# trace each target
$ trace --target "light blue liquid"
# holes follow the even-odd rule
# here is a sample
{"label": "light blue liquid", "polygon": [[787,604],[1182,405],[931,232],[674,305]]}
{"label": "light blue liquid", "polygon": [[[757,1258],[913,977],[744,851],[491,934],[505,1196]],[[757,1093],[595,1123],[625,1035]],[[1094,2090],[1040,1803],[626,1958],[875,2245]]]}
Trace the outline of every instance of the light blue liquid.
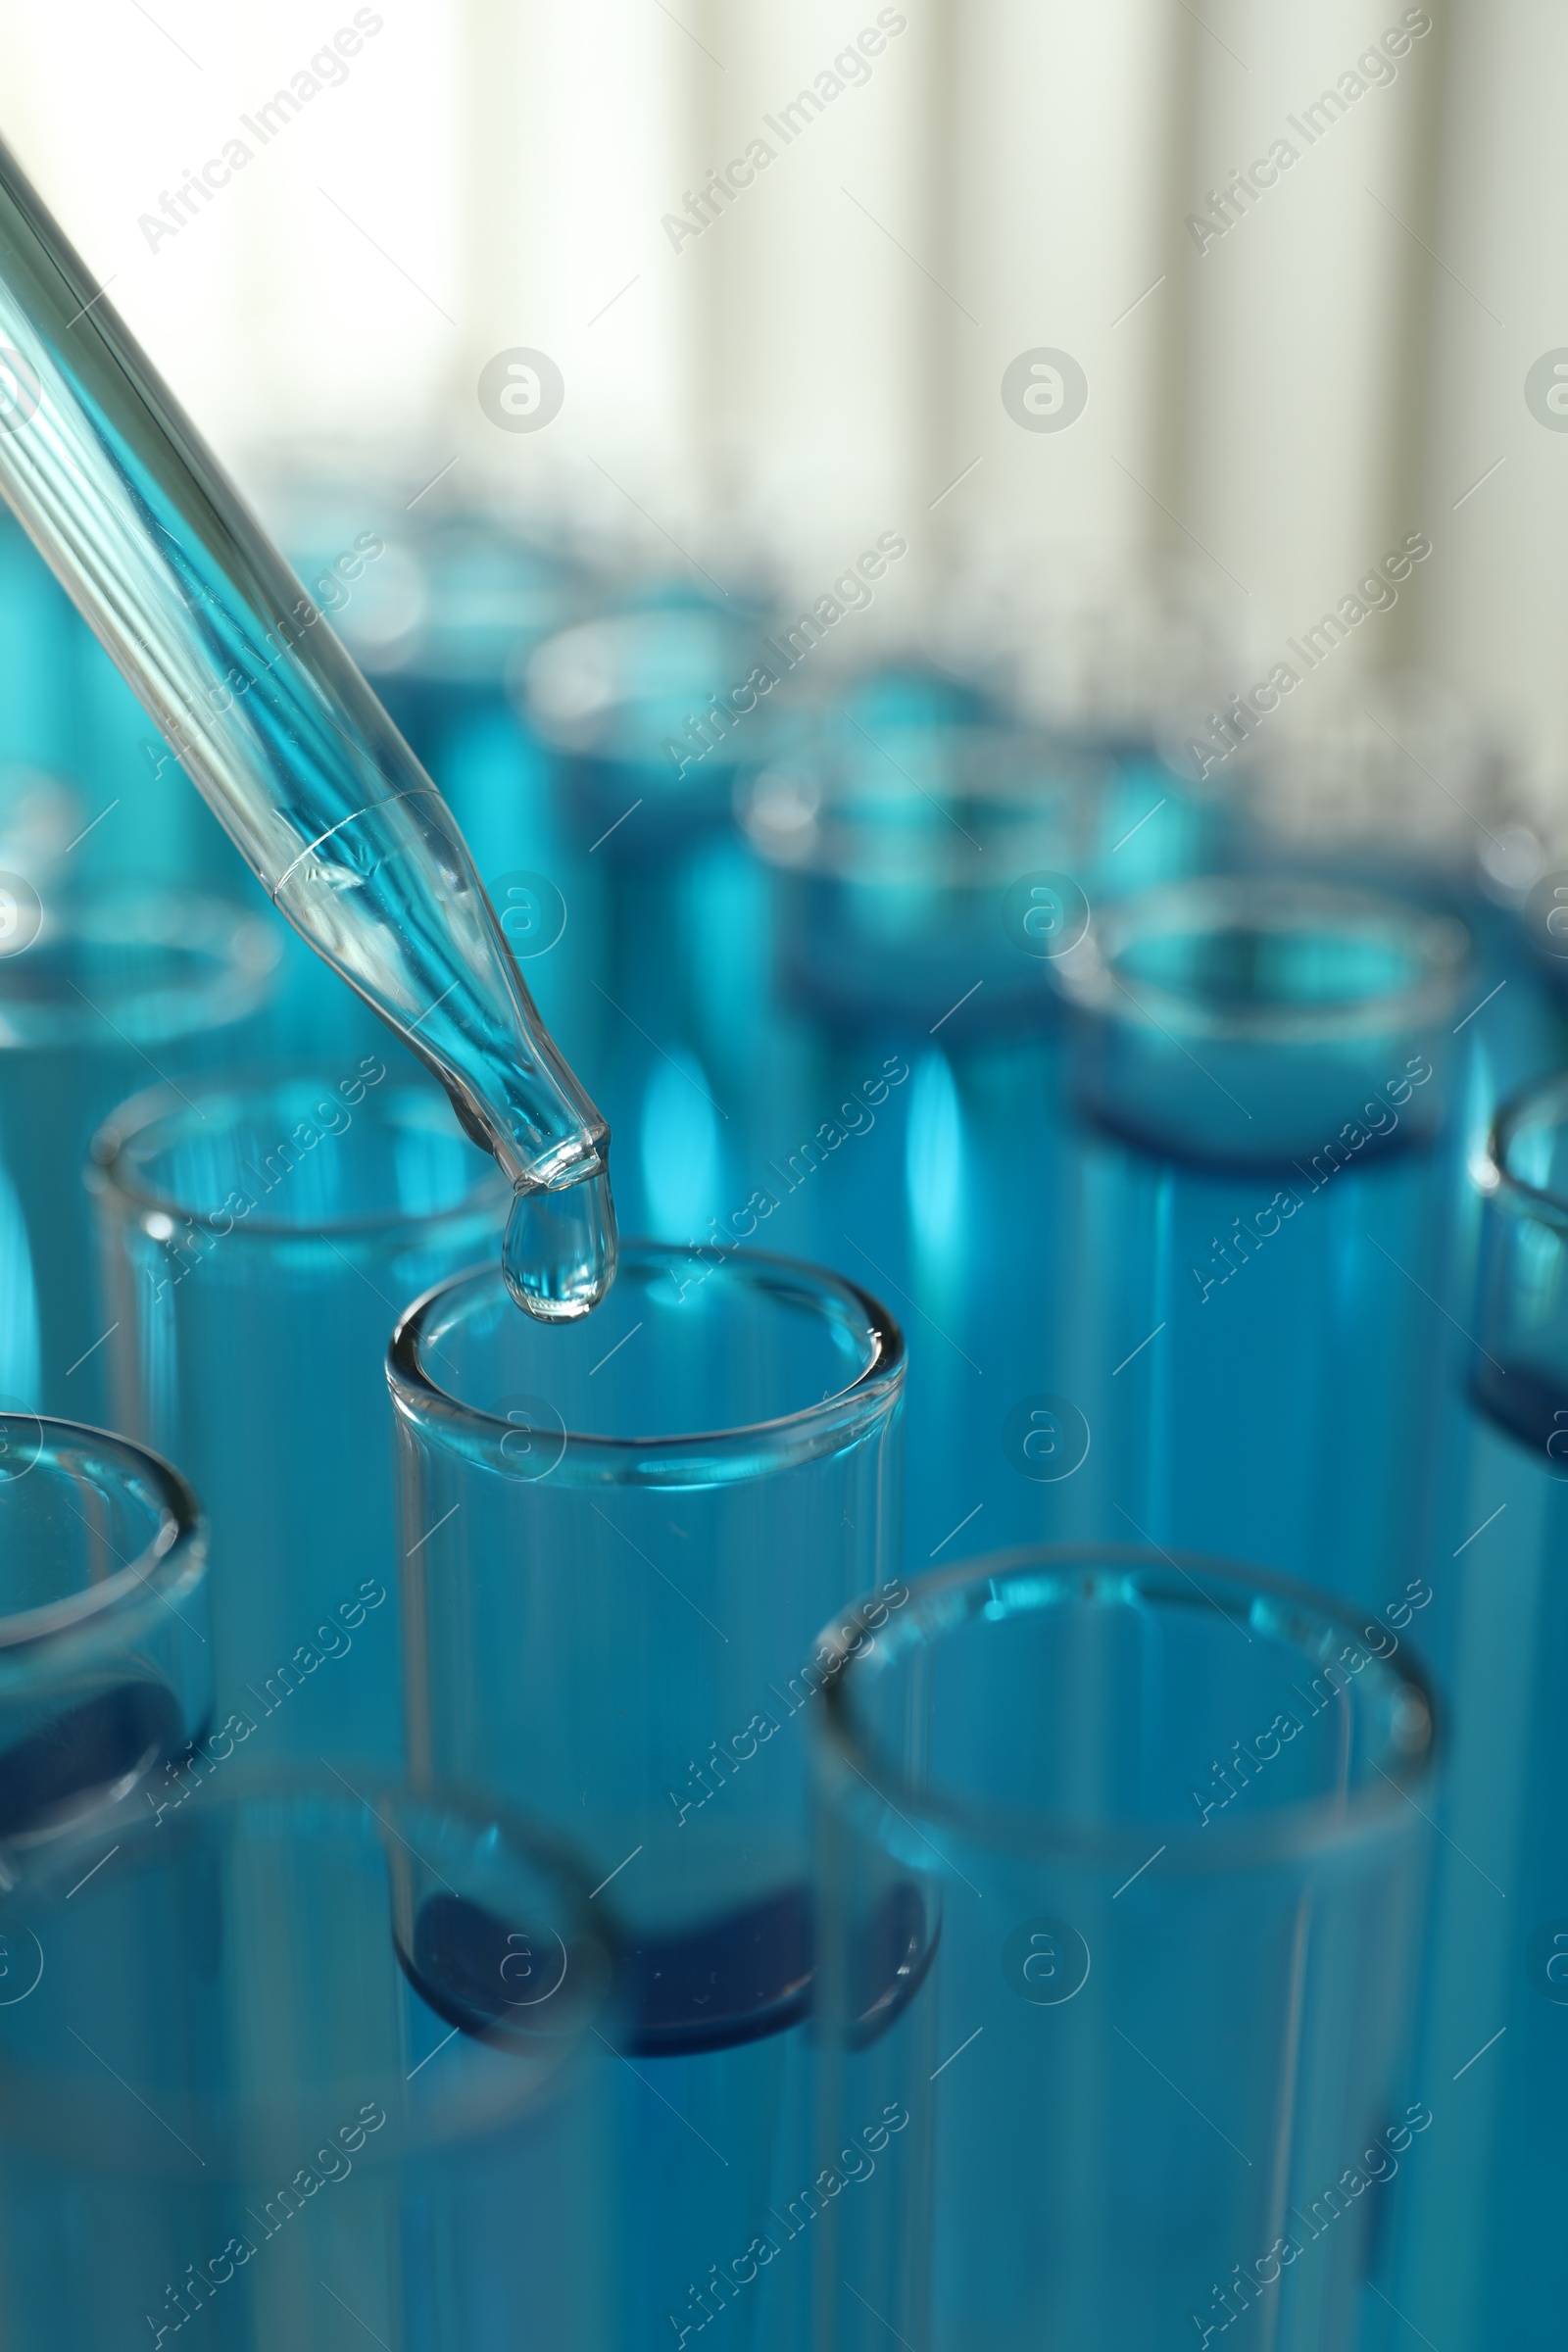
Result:
{"label": "light blue liquid", "polygon": [[1442,1148],[1394,1139],[1325,1176],[1326,1161],[1245,1169],[1162,1159],[1091,1127],[1076,1152],[1068,1223],[1074,1237],[1065,1298],[1069,1393],[1093,1428],[1093,1451],[1073,1480],[1074,1499],[1122,1539],[1215,1552],[1267,1566],[1377,1610],[1398,1598],[1421,1563],[1422,1507],[1431,1459],[1445,1330],[1439,1297],[1446,1203]]}
{"label": "light blue liquid", "polygon": [[468,1135],[492,1152],[516,1190],[531,1196],[594,1180],[592,1194],[563,1216],[516,1212],[512,1244],[513,1295],[528,1311],[581,1313],[603,1297],[614,1270],[614,1226],[604,1176],[609,1130],[556,1050],[533,1004],[454,817],[370,690],[4,151],[0,150],[0,338],[24,372],[19,416],[0,440],[0,487],[278,907],[314,950],[407,1042],[444,1085]]}
{"label": "light blue liquid", "polygon": [[1442,2085],[1446,2127],[1401,2203],[1387,2291],[1413,2328],[1456,2345],[1500,2342],[1542,2352],[1561,2340],[1564,2276],[1558,2216],[1568,2184],[1568,2145],[1561,2123],[1568,2094],[1568,1841],[1562,1798],[1568,1752],[1561,1684],[1568,1640],[1568,1352],[1564,1346],[1564,1084],[1560,1076],[1517,1099],[1501,1113],[1483,1166],[1479,1280],[1465,1300],[1441,1435],[1443,1467],[1425,1571],[1433,1600],[1408,1633],[1430,1655],[1452,1745],[1437,1816],[1442,1835],[1425,1946],[1429,1955],[1422,2017],[1421,2079]]}
{"label": "light blue liquid", "polygon": [[[411,1806],[387,1784],[323,1775],[315,1783],[224,1800],[126,1832],[110,1852],[91,1839],[12,1894],[0,1926],[12,1963],[0,2013],[0,2230],[7,2344],[19,2352],[83,2352],[112,2344],[341,2352],[370,2340],[406,2352],[488,2352],[559,2344],[604,2352],[614,2260],[603,2194],[603,2113],[609,2062],[596,2035],[609,1968],[577,1882],[492,1812]],[[544,1998],[521,2004],[525,1974],[550,1955]]]}
{"label": "light blue liquid", "polygon": [[[1462,1465],[1447,1499],[1448,1539],[1432,1549],[1430,1626],[1417,1618],[1409,1633],[1433,1648],[1453,1736],[1427,1943],[1429,1959],[1420,2081],[1441,2085],[1445,2127],[1406,2187],[1388,2295],[1414,2328],[1455,2344],[1508,2343],[1524,2352],[1549,2352],[1561,2339],[1565,2272],[1559,2218],[1568,2192],[1568,1841],[1562,1803],[1568,1745],[1560,1684],[1568,1637],[1568,1467],[1484,1410],[1464,1415]],[[1379,2346],[1407,2335],[1390,2323]]]}
{"label": "light blue liquid", "polygon": [[96,1426],[107,1423],[108,1325],[95,1285],[90,1220],[80,1175],[94,1129],[119,1102],[164,1079],[188,1086],[195,1071],[259,1052],[275,971],[275,943],[263,921],[218,901],[150,891],[113,892],[90,886],[66,906],[50,902],[48,926],[28,949],[0,960],[0,1395],[26,1407]]}
{"label": "light blue liquid", "polygon": [[[392,1359],[403,1494],[411,1759],[435,1779],[517,1790],[587,1858],[596,1913],[621,1926],[624,2027],[617,2061],[615,2231],[626,2253],[623,2341],[649,2345],[701,2324],[709,2271],[729,2265],[813,2179],[808,2125],[811,1947],[802,1730],[817,1698],[804,1661],[817,1624],[892,1570],[899,1482],[896,1397],[872,1372],[867,1304],[841,1283],[784,1262],[631,1248],[605,1312],[589,1328],[545,1334],[505,1306],[492,1272],[448,1285],[404,1321]],[[809,2243],[761,2262],[726,2327],[744,2352],[789,2352],[807,2340]]]}
{"label": "light blue liquid", "polygon": [[212,1525],[210,1658],[216,1738],[155,1793],[172,1817],[212,1778],[224,1783],[239,1766],[293,1755],[372,1758],[391,1767],[402,1755],[399,1592],[390,1424],[383,1368],[388,1326],[401,1303],[498,1250],[509,1200],[491,1165],[456,1130],[445,1100],[416,1069],[384,1052],[353,1069],[327,1063],[284,1081],[228,1079],[128,1106],[97,1139],[95,1178],[113,1423],[188,1472]]}

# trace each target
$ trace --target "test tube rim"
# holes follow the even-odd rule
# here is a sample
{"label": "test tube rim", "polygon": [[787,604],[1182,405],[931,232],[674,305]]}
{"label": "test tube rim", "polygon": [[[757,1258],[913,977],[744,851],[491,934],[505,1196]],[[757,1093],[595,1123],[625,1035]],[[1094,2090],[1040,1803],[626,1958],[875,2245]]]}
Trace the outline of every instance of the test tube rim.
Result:
{"label": "test tube rim", "polygon": [[[1043,1866],[1055,1865],[1160,1880],[1249,1872],[1374,1841],[1414,1803],[1409,1789],[1431,1779],[1440,1750],[1440,1716],[1429,1677],[1406,1649],[1402,1667],[1395,1668],[1393,1651],[1371,1661],[1398,1675],[1410,1709],[1412,1737],[1403,1761],[1391,1750],[1377,1787],[1367,1775],[1354,1791],[1277,1806],[1257,1819],[1213,1823],[1161,1818],[1089,1824],[1022,1808],[983,1810],[968,1801],[916,1788],[859,1731],[851,1714],[858,1642],[850,1639],[878,1598],[872,1593],[844,1610],[819,1636],[814,1654],[823,1659],[822,1709],[808,1731],[818,1791],[838,1781],[855,1806],[874,1801],[911,1829],[920,1844],[942,1860],[948,1847],[971,1847]],[[989,1591],[1000,1579],[1057,1571],[1145,1572],[1152,1581],[1171,1580],[1163,1598],[1191,1608],[1213,1600],[1200,1579],[1277,1604],[1302,1608],[1359,1644],[1362,1630],[1350,1602],[1252,1564],[1147,1545],[1070,1542],[1015,1547],[976,1557],[908,1581],[909,1608],[878,1640],[883,1657],[941,1637],[946,1628],[928,1622],[949,1594]],[[1178,1579],[1197,1589],[1184,1594]]]}
{"label": "test tube rim", "polygon": [[[582,1431],[541,1433],[564,1438],[562,1465],[569,1459],[586,1474],[585,1483],[635,1483],[643,1476],[662,1484],[661,1469],[682,1481],[693,1454],[700,1452],[709,1466],[734,1455],[755,1457],[760,1444],[777,1456],[768,1468],[791,1466],[867,1432],[897,1408],[907,1365],[903,1328],[872,1295],[845,1274],[782,1254],[738,1248],[723,1260],[726,1273],[738,1268],[765,1287],[769,1276],[836,1295],[861,1310],[872,1357],[852,1382],[818,1401],[763,1421],[721,1429],[644,1437],[602,1436]],[[500,1457],[505,1440],[518,1435],[518,1425],[467,1403],[432,1379],[419,1351],[423,1329],[437,1301],[465,1292],[505,1286],[501,1268],[488,1264],[454,1275],[423,1294],[399,1315],[388,1349],[386,1371],[395,1408],[416,1427],[459,1427],[495,1443],[486,1449]],[[618,1276],[678,1257],[701,1258],[700,1244],[665,1245],[635,1238],[621,1244]],[[505,1458],[488,1465],[514,1476]]]}
{"label": "test tube rim", "polygon": [[[510,1208],[514,1190],[494,1162],[480,1158],[472,1189],[448,1207],[419,1213],[398,1208],[337,1219],[299,1223],[265,1217],[256,1203],[250,1215],[223,1223],[223,1209],[198,1209],[127,1174],[128,1145],[166,1117],[181,1117],[195,1102],[229,1096],[255,1101],[297,1084],[315,1093],[317,1069],[308,1063],[259,1064],[204,1079],[184,1090],[167,1084],[147,1089],[115,1106],[92,1137],[84,1179],[90,1191],[106,1196],[132,1213],[141,1230],[156,1240],[150,1220],[174,1218],[200,1230],[221,1234],[224,1241],[254,1239],[270,1246],[331,1237],[343,1240],[438,1235],[447,1227]],[[448,1102],[439,1084],[421,1071],[400,1073],[391,1094],[375,1097],[377,1109],[409,1093],[438,1103]],[[321,1093],[340,1083],[342,1072],[321,1083]]]}
{"label": "test tube rim", "polygon": [[[927,872],[877,871],[855,854],[865,838],[866,824],[842,814],[831,790],[831,775],[820,790],[809,820],[808,836],[792,848],[770,834],[755,815],[756,788],[769,773],[796,765],[820,780],[834,764],[809,741],[738,763],[734,792],[737,825],[757,856],[774,872],[873,889],[987,893],[1013,879],[1011,865],[1004,876],[980,871],[968,863],[945,872],[934,857]],[[964,754],[980,758],[989,746],[1015,746],[1021,758],[1033,749],[1045,755],[1050,780],[1068,786],[1077,805],[1114,781],[1115,762],[1096,747],[1082,744],[1048,728],[997,714],[947,721],[939,731]],[[1026,789],[1007,790],[1004,782],[990,796],[999,809],[1014,802],[1019,818],[1032,821],[1042,837],[1051,826],[1061,827],[1060,814],[1044,799],[1032,803]],[[950,791],[945,797],[962,808],[981,795],[960,799]],[[897,766],[884,747],[867,734],[866,741]],[[1060,857],[1064,845],[1056,840],[1052,849]],[[1087,833],[1079,848],[1088,851]]]}
{"label": "test tube rim", "polygon": [[[401,1834],[423,1818],[457,1816],[478,1844],[503,1845],[522,1869],[554,1884],[580,1958],[591,1962],[586,2007],[571,2024],[555,2062],[514,2101],[490,2099],[436,2111],[436,2129],[410,2143],[403,2132],[388,2132],[385,2143],[356,2152],[355,2163],[387,2169],[460,2138],[481,2139],[546,2107],[557,2095],[563,2071],[598,2032],[594,2024],[613,2002],[614,1928],[598,1922],[589,1906],[588,1876],[567,1841],[502,1796],[461,1782],[419,1785],[374,1764],[351,1765],[353,1785],[325,1758],[319,1765],[288,1760],[247,1765],[235,1780],[195,1789],[167,1824],[154,1816],[118,1823],[117,1870],[170,1855],[199,1837],[214,1815],[228,1815],[236,1842],[256,1815],[326,1813],[343,1823],[371,1819],[366,1837],[380,1843],[395,1877],[394,1841],[439,1878],[432,1864]],[[0,1889],[0,1933],[8,1920],[46,1922],[74,1897],[83,1868],[101,1859],[103,1825],[99,1821],[50,1845],[21,1879]],[[507,2038],[458,2031],[495,2054],[497,2079],[506,2070],[521,2076]],[[412,1978],[400,1946],[390,1965],[444,2027],[447,2015]],[[36,2081],[24,2063],[12,2070],[0,2050],[0,2082]],[[266,2100],[254,2099],[249,2117],[264,2132],[275,2127]],[[172,2172],[189,2173],[172,2150],[163,2149]],[[112,2153],[88,2159],[114,2172]],[[111,2111],[122,2103],[122,2092],[107,2091]],[[387,2119],[407,2127],[388,2107]]]}
{"label": "test tube rim", "polygon": [[[1051,964],[1052,975],[1075,1012],[1134,1029],[1167,1029],[1217,1043],[1316,1047],[1346,1044],[1426,1028],[1449,1011],[1472,952],[1469,932],[1457,918],[1388,894],[1283,875],[1218,875],[1176,881],[1095,908],[1084,940]],[[1345,928],[1402,933],[1417,972],[1406,989],[1307,1007],[1263,1005],[1226,1012],[1205,1004],[1200,996],[1141,980],[1136,996],[1114,973],[1118,955],[1131,940],[1221,929],[1288,931],[1336,920]]]}
{"label": "test tube rim", "polygon": [[[156,1534],[136,1557],[100,1582],[38,1607],[0,1615],[0,1659],[76,1640],[116,1615],[138,1591],[161,1605],[172,1605],[198,1584],[207,1564],[208,1531],[205,1515],[192,1488],[179,1471],[159,1454],[124,1436],[52,1416],[7,1413],[0,1418],[32,1422],[40,1431],[40,1454],[52,1432],[62,1432],[74,1445],[88,1441],[95,1449],[110,1449],[133,1463],[137,1474],[149,1480],[159,1492],[160,1521]],[[36,1458],[24,1477],[39,1466]]]}
{"label": "test tube rim", "polygon": [[[712,627],[715,640],[723,633],[726,657],[760,657],[765,650],[764,608],[748,599],[743,589],[739,613],[676,580],[654,578],[639,589],[635,582],[622,585],[610,609],[584,608],[526,645],[516,646],[509,663],[508,696],[519,718],[555,760],[632,768],[644,762],[650,746],[625,730],[625,713],[640,707],[646,697],[618,693],[602,697],[575,717],[551,709],[548,687],[541,696],[540,680],[572,641],[594,636],[607,642],[611,655],[650,624],[667,629]],[[722,744],[714,767],[728,775],[739,763],[734,754],[724,759]],[[677,806],[683,797],[678,785],[668,796]]]}
{"label": "test tube rim", "polygon": [[[1480,1175],[1480,1190],[1502,1209],[1516,1216],[1531,1218],[1559,1232],[1568,1232],[1568,1194],[1558,1195],[1528,1182],[1512,1169],[1507,1156],[1514,1143],[1531,1127],[1568,1123],[1568,1071],[1560,1071],[1534,1081],[1511,1096],[1497,1111],[1489,1134]],[[1534,1115],[1549,1108],[1557,1112],[1555,1119]]]}
{"label": "test tube rim", "polygon": [[[249,1018],[263,1006],[282,959],[283,942],[264,915],[215,892],[122,884],[109,888],[94,888],[56,910],[47,905],[38,938],[0,966],[24,966],[32,947],[96,936],[106,945],[132,946],[153,936],[137,924],[162,916],[161,936],[171,945],[207,954],[211,968],[205,976],[185,983],[192,1002],[192,1015],[176,1027],[158,1031],[144,1043],[189,1036],[201,1026],[201,1010],[211,1002],[234,1001],[215,1026],[227,1027]],[[41,1009],[40,1035],[17,1035],[26,1019],[0,998],[0,1054],[65,1051],[82,1038],[95,1043],[108,1016],[84,999],[79,1008],[49,1005]]]}

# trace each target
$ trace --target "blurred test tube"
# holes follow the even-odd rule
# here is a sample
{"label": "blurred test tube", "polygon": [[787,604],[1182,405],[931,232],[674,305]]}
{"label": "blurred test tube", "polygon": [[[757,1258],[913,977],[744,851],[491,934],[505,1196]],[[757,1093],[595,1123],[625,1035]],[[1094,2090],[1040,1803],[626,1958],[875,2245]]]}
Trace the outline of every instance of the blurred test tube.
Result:
{"label": "blurred test tube", "polygon": [[1568,2180],[1560,2121],[1568,2095],[1568,1842],[1561,1799],[1568,1750],[1560,1690],[1568,1618],[1562,1572],[1568,1538],[1568,1082],[1560,1074],[1527,1091],[1504,1109],[1477,1169],[1483,1227],[1479,1284],[1465,1308],[1467,1363],[1444,1420],[1442,1491],[1419,1638],[1453,1728],[1441,1807],[1422,2063],[1443,2082],[1450,2123],[1433,2146],[1431,2166],[1401,2203],[1400,2250],[1391,2298],[1420,2330],[1442,2327],[1455,2343],[1550,2341],[1562,2309],[1563,2272],[1555,2222]]}
{"label": "blurred test tube", "polygon": [[[212,1604],[216,1728],[268,1756],[328,1751],[392,1764],[401,1753],[402,1720],[391,1435],[382,1361],[397,1313],[434,1281],[498,1253],[511,1192],[491,1161],[463,1137],[442,1093],[387,1048],[357,1062],[274,1078],[243,1072],[181,1097],[154,1091],[117,1110],[95,1141],[93,1180],[114,1335],[109,1347],[117,1421],[186,1467],[216,1529]],[[159,1793],[182,1804],[213,1765],[212,1741]]]}
{"label": "blurred test tube", "polygon": [[1075,1428],[1094,1456],[1068,1492],[1086,1517],[1163,1543],[1251,1556],[1372,1607],[1396,1599],[1424,1557],[1426,1478],[1435,1442],[1454,1169],[1444,1142],[1468,950],[1463,926],[1395,900],[1292,879],[1239,878],[1180,885],[1105,909],[1079,947],[1055,965],[1072,1007],[1075,1089],[1081,1105],[1060,1304]]}
{"label": "blurred test tube", "polygon": [[104,1420],[110,1313],[100,1312],[82,1168],[93,1130],[119,1099],[162,1079],[172,1085],[256,1044],[255,1018],[269,1004],[279,956],[273,925],[221,901],[133,890],[64,891],[45,873],[37,889],[25,875],[0,875],[0,1262],[5,1268],[0,1335],[0,1391],[31,1408],[92,1421]]}
{"label": "blurred test tube", "polygon": [[6,2341],[20,2352],[79,2352],[116,2341],[163,2343],[192,2323],[221,2352],[287,2344],[306,2352],[347,2352],[369,2337],[405,2352],[497,2352],[521,2340],[603,2348],[613,2252],[604,2222],[603,2048],[596,2035],[611,1974],[578,1879],[558,1851],[494,1807],[323,1775],[318,1781],[216,1790],[171,1821],[140,1823],[107,1857],[74,1847],[0,1905],[11,1988],[0,1995],[0,2172],[4,2179],[0,2305]]}
{"label": "blurred test tube", "polygon": [[766,891],[732,822],[731,800],[738,766],[772,721],[762,678],[782,666],[756,609],[739,598],[730,606],[672,584],[563,632],[540,646],[521,671],[520,709],[549,749],[564,868],[551,879],[566,938],[541,970],[542,1001],[556,1017],[555,996],[573,983],[576,1003],[561,1012],[568,1054],[578,1046],[572,1023],[594,1022],[593,1062],[612,1126],[637,1149],[624,1154],[617,1180],[622,1225],[681,1241],[697,1237],[745,1172],[747,1106],[764,1078],[769,1050]]}
{"label": "blurred test tube", "polygon": [[76,1830],[102,1829],[104,1846],[122,1834],[127,1807],[142,1810],[144,1789],[209,1734],[213,1678],[206,1570],[207,1533],[195,1496],[168,1465],[122,1440],[76,1425],[18,1412],[0,1412],[0,1886],[8,1886],[40,1847]]}

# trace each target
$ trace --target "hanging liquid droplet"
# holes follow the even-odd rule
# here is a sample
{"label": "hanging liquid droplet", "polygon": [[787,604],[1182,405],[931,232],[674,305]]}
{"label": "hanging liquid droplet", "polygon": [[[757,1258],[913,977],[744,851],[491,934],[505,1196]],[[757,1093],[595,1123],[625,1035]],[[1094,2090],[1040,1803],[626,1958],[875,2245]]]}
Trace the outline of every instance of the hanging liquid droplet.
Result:
{"label": "hanging liquid droplet", "polygon": [[608,1170],[603,1166],[572,1184],[554,1189],[517,1188],[505,1235],[503,1267],[508,1289],[518,1305],[541,1321],[565,1321],[584,1316],[603,1300],[613,1278],[619,1250]]}

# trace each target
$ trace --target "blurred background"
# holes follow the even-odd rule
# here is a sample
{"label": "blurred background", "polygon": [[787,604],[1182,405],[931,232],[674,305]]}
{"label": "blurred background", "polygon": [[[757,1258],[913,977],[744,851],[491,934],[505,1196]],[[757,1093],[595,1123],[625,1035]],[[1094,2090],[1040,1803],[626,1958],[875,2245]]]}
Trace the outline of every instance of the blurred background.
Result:
{"label": "blurred background", "polygon": [[[1568,24],[1544,0],[1436,8],[1111,0],[1090,11],[1049,0],[921,1],[878,10],[591,0],[566,12],[522,0],[392,0],[337,72],[309,67],[355,12],[282,0],[260,16],[172,1],[86,0],[69,12],[4,9],[5,133],[188,408],[265,509],[279,473],[302,463],[385,474],[393,513],[448,468],[431,500],[563,506],[657,559],[732,587],[740,550],[763,542],[803,590],[824,585],[870,534],[903,532],[913,558],[880,601],[954,594],[954,562],[1022,560],[1035,595],[1065,579],[1146,583],[1155,562],[1179,562],[1246,666],[1314,622],[1409,532],[1432,540],[1424,567],[1335,654],[1334,673],[1427,668],[1507,729],[1527,789],[1550,800],[1567,755],[1560,531],[1568,416],[1526,405],[1526,375],[1564,336],[1553,234],[1568,168],[1554,127]],[[560,367],[565,397],[548,431],[497,431],[474,395],[485,363],[511,347],[540,348]],[[1087,407],[1069,431],[1021,430],[1000,395],[1008,363],[1040,346],[1068,352],[1087,378]],[[168,234],[160,204],[237,136],[250,158]],[[1258,160],[1268,166],[1223,230],[1227,187]],[[318,88],[245,129],[301,74]],[[707,175],[736,161],[735,189],[701,206]]]}

